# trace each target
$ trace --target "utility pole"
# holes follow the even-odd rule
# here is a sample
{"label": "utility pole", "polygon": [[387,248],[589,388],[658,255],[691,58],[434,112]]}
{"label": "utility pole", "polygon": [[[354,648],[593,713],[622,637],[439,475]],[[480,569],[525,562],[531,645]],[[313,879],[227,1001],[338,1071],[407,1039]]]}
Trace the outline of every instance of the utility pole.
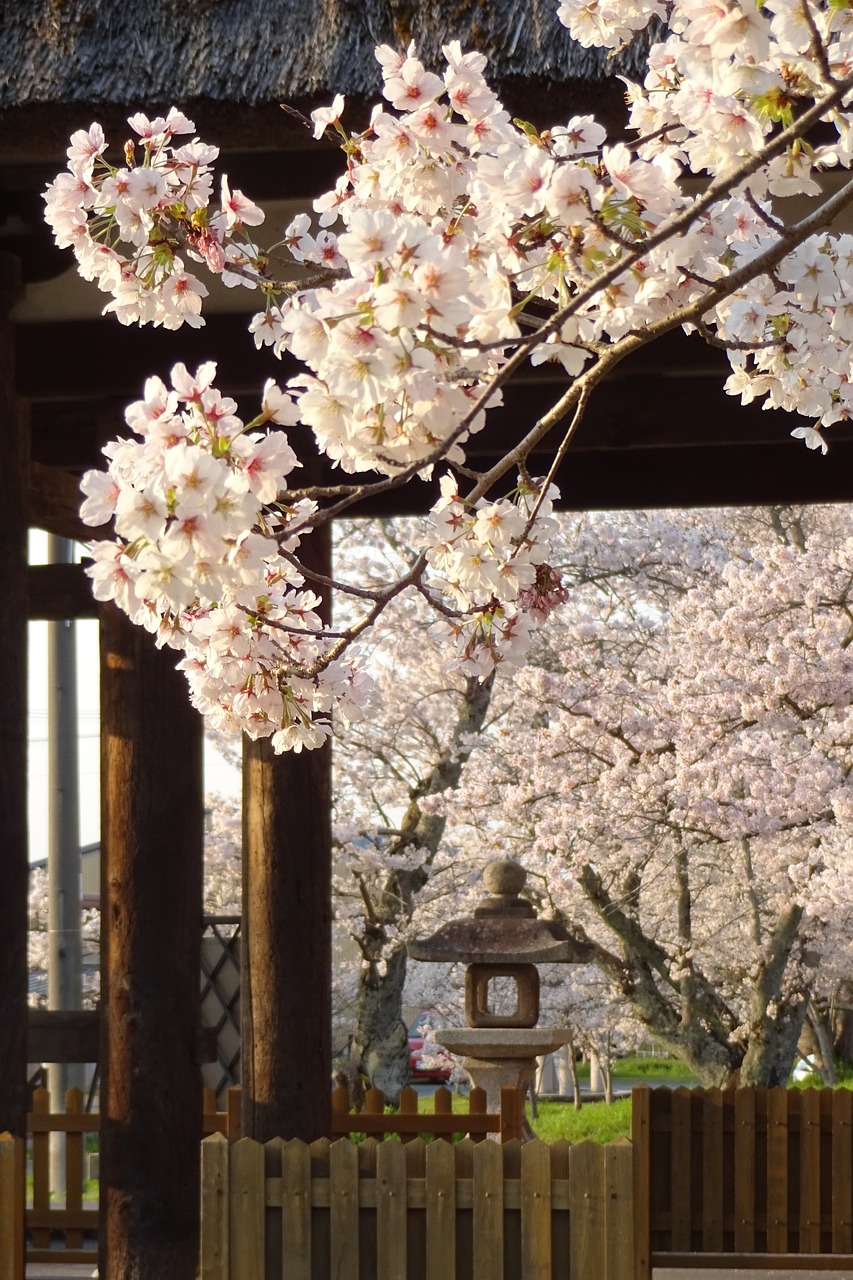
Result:
{"label": "utility pole", "polygon": [[[49,753],[48,942],[48,1005],[50,1010],[78,1010],[82,1007],[81,868],[79,825],[78,719],[75,623],[70,619],[48,623],[48,671],[49,693],[48,726]],[[65,1110],[65,1094],[70,1087],[82,1087],[82,1065],[58,1062],[48,1065],[48,1083],[53,1111]],[[55,1191],[65,1188],[65,1139],[62,1133],[51,1134],[51,1184]],[[73,542],[51,534],[48,541],[48,558],[51,563],[72,563]]]}

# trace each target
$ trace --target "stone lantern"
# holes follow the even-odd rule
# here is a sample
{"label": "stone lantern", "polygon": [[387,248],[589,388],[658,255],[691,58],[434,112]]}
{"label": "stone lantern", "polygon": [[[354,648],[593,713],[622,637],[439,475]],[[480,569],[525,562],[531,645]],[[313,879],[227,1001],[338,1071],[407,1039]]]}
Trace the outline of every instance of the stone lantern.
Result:
{"label": "stone lantern", "polygon": [[[539,963],[585,963],[592,948],[571,936],[560,923],[538,919],[530,901],[519,896],[527,878],[524,868],[512,860],[490,862],[482,875],[488,894],[470,916],[449,922],[428,938],[413,941],[407,951],[417,961],[465,963],[467,967],[465,975],[465,1012],[468,1028],[439,1030],[434,1039],[454,1054],[463,1055],[463,1065],[475,1085],[485,1089],[489,1112],[499,1111],[501,1089],[507,1085],[525,1091],[534,1075],[537,1057],[560,1049],[570,1038],[569,1030],[537,1026],[539,1007]],[[496,1012],[491,986],[494,979],[505,979],[515,991],[514,1009],[509,1012]]]}

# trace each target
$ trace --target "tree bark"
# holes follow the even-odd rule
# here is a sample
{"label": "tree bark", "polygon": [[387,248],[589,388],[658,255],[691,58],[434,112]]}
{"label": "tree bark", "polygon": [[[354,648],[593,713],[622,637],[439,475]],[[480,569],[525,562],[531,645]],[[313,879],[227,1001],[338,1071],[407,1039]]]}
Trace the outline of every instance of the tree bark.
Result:
{"label": "tree bark", "polygon": [[402,1018],[402,998],[407,969],[407,952],[402,948],[389,955],[384,973],[374,965],[369,967],[360,980],[357,1003],[356,1028],[352,1041],[351,1058],[374,1087],[381,1089],[388,1101],[397,1099],[401,1089],[408,1085],[411,1077],[408,1043],[408,1030]]}
{"label": "tree bark", "polygon": [[[331,1035],[331,744],[316,750],[275,756],[268,740],[244,741],[243,957],[241,971],[242,1049],[242,1133],[263,1142],[280,1136],[311,1141],[330,1133]],[[314,572],[331,575],[331,545],[328,527],[313,532],[302,550]]]}
{"label": "tree bark", "polygon": [[429,869],[439,849],[446,823],[445,816],[422,813],[420,799],[456,789],[472,749],[470,740],[483,730],[494,684],[494,673],[483,681],[467,677],[450,743],[411,792],[400,832],[388,852],[391,857],[404,853],[410,847],[424,850],[421,866],[389,875],[375,901],[371,899],[367,885],[361,884],[367,917],[359,944],[366,964],[360,977],[356,1024],[350,1047],[350,1063],[390,1100],[395,1100],[411,1079],[407,1028],[402,1019],[402,1000],[408,958],[405,946],[386,947],[387,929],[412,920],[418,893],[429,880]]}
{"label": "tree bark", "polygon": [[7,316],[21,289],[19,261],[12,254],[0,253],[0,413],[3,425],[3,459],[0,468],[0,633],[3,649],[3,679],[0,688],[0,934],[0,1037],[0,1130],[25,1137],[27,1102],[26,1076],[27,1004],[28,840],[27,829],[27,632],[28,610],[27,545],[27,504],[29,453],[26,415],[16,396],[13,327]]}
{"label": "tree bark", "polygon": [[198,1063],[200,949],[203,841],[202,724],[189,702],[184,676],[175,670],[175,653],[156,650],[152,637],[109,604],[101,614],[102,840],[101,1238],[100,1275],[123,1280],[193,1280],[198,1263],[201,1081]]}

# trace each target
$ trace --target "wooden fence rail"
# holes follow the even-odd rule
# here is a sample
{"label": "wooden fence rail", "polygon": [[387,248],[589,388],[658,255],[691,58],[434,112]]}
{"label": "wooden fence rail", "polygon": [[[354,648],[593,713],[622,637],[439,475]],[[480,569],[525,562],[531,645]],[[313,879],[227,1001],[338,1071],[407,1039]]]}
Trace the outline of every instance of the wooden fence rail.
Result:
{"label": "wooden fence rail", "polygon": [[365,1142],[276,1140],[263,1145],[246,1138],[231,1144],[219,1134],[202,1143],[202,1280],[311,1280],[311,1276],[334,1276],[338,1280],[551,1280],[556,1273],[568,1280],[633,1280],[632,1156],[631,1143],[591,1144],[460,1141]]}
{"label": "wooden fence rail", "polygon": [[[331,1134],[333,1138],[356,1134],[376,1137],[398,1135],[404,1143],[427,1134],[438,1137],[465,1134],[478,1141],[492,1133],[504,1141],[522,1137],[524,1099],[516,1089],[506,1088],[501,1091],[500,1113],[487,1114],[485,1091],[473,1088],[467,1098],[467,1110],[453,1112],[453,1093],[441,1087],[432,1095],[433,1111],[419,1111],[420,1098],[415,1089],[407,1088],[400,1092],[398,1110],[387,1114],[384,1095],[381,1090],[370,1088],[365,1091],[363,1110],[352,1111],[348,1088],[344,1084],[331,1091]],[[203,1093],[203,1134],[208,1137],[219,1132],[233,1142],[241,1137],[241,1093],[239,1085],[227,1090],[225,1111],[218,1111],[216,1095],[207,1087]]]}
{"label": "wooden fence rail", "polygon": [[[40,1087],[33,1092],[32,1110],[28,1115],[28,1129],[32,1136],[32,1162],[33,1190],[32,1207],[26,1210],[25,1220],[31,1243],[27,1251],[27,1260],[35,1262],[97,1262],[97,1249],[86,1247],[85,1234],[98,1232],[98,1208],[83,1208],[85,1168],[84,1134],[99,1131],[100,1116],[85,1112],[83,1093],[78,1089],[67,1090],[65,1113],[50,1113],[50,1094]],[[51,1132],[65,1133],[65,1206],[61,1209],[51,1202],[50,1157],[49,1145]],[[63,1237],[63,1248],[51,1247],[55,1232]]]}
{"label": "wooden fence rail", "polygon": [[676,1089],[639,1087],[633,1091],[632,1117],[635,1166],[635,1213],[638,1280],[650,1274],[650,1267],[767,1265],[772,1260],[788,1269],[823,1267],[853,1268],[853,1093],[842,1089]]}

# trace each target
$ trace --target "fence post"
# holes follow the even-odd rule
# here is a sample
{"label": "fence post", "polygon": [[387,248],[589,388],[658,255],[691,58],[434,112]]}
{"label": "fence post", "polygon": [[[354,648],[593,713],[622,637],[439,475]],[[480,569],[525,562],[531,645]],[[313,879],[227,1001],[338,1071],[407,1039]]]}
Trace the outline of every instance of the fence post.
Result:
{"label": "fence post", "polygon": [[524,1096],[520,1090],[511,1086],[504,1086],[500,1093],[500,1114],[501,1118],[500,1139],[501,1143],[522,1138],[522,1124],[524,1116]]}
{"label": "fence post", "polygon": [[24,1190],[25,1180],[23,1139],[5,1132],[0,1135],[0,1280],[24,1280]]}
{"label": "fence post", "polygon": [[229,1179],[229,1141],[223,1134],[216,1134],[202,1141],[201,1150],[201,1280],[229,1280],[229,1216],[230,1212]]}
{"label": "fence post", "polygon": [[648,1086],[642,1085],[632,1089],[632,1134],[633,1154],[634,1272],[635,1280],[651,1280],[651,1241],[650,1234],[651,1188],[650,1150],[651,1142],[651,1091]]}

